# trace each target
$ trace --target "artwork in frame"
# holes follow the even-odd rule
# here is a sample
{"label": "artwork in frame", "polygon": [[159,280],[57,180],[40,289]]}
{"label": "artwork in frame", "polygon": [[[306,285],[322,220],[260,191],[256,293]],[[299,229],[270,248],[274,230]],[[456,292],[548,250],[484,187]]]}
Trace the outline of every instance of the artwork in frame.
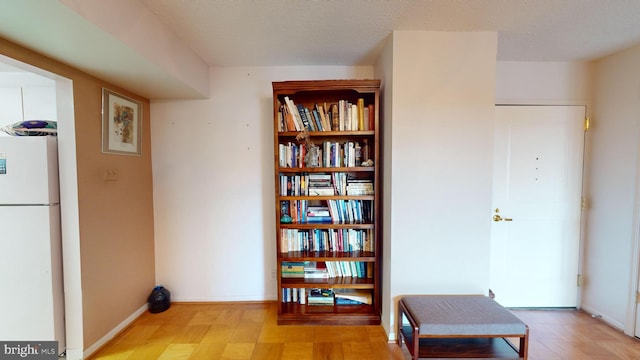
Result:
{"label": "artwork in frame", "polygon": [[142,107],[140,102],[107,89],[103,88],[102,97],[102,152],[109,153],[127,155],[134,155],[141,156],[141,151]]}

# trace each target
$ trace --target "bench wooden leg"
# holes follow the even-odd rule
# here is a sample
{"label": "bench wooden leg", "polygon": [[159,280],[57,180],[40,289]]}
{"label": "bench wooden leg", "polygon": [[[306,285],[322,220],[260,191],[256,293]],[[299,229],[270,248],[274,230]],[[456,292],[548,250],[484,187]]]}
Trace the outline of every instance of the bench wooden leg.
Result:
{"label": "bench wooden leg", "polygon": [[[419,329],[414,319],[409,316],[405,305],[401,299],[398,304],[397,319],[396,318],[397,327],[397,331],[396,342],[402,350],[402,343],[404,342],[411,355],[413,360],[419,360]],[[402,331],[403,317],[406,317],[410,324],[412,329],[412,340],[410,345],[407,341],[407,339]]]}
{"label": "bench wooden leg", "polygon": [[520,338],[519,355],[519,357],[525,360],[527,360],[528,356],[528,347],[529,329],[527,325],[526,327],[526,331],[524,336]]}

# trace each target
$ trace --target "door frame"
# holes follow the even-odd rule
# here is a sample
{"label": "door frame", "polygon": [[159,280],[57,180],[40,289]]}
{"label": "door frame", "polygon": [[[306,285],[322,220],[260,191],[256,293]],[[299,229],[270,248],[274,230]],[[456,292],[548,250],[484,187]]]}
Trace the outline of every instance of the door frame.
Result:
{"label": "door frame", "polygon": [[627,317],[623,328],[624,333],[630,336],[640,338],[640,321],[638,321],[638,306],[640,306],[636,300],[636,295],[640,290],[640,146],[638,149],[638,162],[636,176],[636,185],[633,214],[632,243],[632,252],[631,275],[627,306]]}
{"label": "door frame", "polygon": [[65,311],[65,342],[66,360],[83,359],[84,340],[82,294],[80,247],[80,234],[77,169],[76,150],[75,115],[74,108],[73,83],[71,79],[4,54],[0,53],[0,62],[13,66],[20,69],[52,80],[55,84],[57,120],[58,124],[58,159],[60,183],[60,202],[64,204],[61,208],[61,224],[63,267],[63,280]]}

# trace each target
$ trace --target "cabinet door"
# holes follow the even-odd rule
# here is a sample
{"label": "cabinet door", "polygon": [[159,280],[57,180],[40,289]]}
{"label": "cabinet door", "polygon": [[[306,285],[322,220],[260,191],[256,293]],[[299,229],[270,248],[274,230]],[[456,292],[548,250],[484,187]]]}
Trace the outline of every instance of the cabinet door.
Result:
{"label": "cabinet door", "polygon": [[23,120],[22,113],[22,102],[21,87],[0,87],[0,127],[14,123]]}

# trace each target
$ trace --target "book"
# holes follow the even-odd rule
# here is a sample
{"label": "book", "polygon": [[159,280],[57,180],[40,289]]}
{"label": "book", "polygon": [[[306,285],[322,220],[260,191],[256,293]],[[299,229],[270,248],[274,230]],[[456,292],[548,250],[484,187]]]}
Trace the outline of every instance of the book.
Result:
{"label": "book", "polygon": [[300,304],[305,304],[306,302],[306,292],[305,288],[300,288],[299,291],[299,299],[298,299]]}
{"label": "book", "polygon": [[374,190],[373,183],[369,182],[351,182],[347,181],[346,192],[347,195],[352,195],[356,196],[361,195],[370,195],[374,194]]}
{"label": "book", "polygon": [[304,273],[304,262],[282,262],[281,267],[282,273],[289,273],[293,274],[294,273]]}
{"label": "book", "polygon": [[277,131],[280,132],[286,131],[286,125],[284,120],[283,109],[282,105],[279,105],[277,116],[278,120],[278,126]]}
{"label": "book", "polygon": [[332,131],[337,131],[341,130],[340,127],[340,114],[339,105],[334,103],[330,106],[331,112],[332,122],[331,127]]}
{"label": "book", "polygon": [[322,131],[322,127],[321,126],[315,118],[312,111],[305,107],[304,110],[305,115],[306,115],[309,120],[309,125],[311,125],[312,131]]}
{"label": "book", "polygon": [[348,300],[355,301],[361,304],[368,304],[368,305],[372,304],[372,295],[370,290],[362,289],[340,288],[342,289],[334,289],[333,293],[336,300],[340,299],[344,299]]}
{"label": "book", "polygon": [[364,122],[364,130],[366,131],[370,130],[370,106],[365,106],[363,110],[364,114],[363,118]]}
{"label": "book", "polygon": [[358,130],[358,109],[357,104],[351,104],[350,121],[350,129],[348,130]]}
{"label": "book", "polygon": [[287,131],[296,131],[296,125],[295,121],[294,116],[289,110],[287,106],[283,105],[282,108],[283,116],[285,120]]}
{"label": "book", "polygon": [[357,111],[358,125],[357,130],[361,131],[365,130],[364,111],[364,99],[360,97],[357,101]]}
{"label": "book", "polygon": [[306,110],[304,106],[298,103],[297,108],[297,109],[303,124],[306,131],[315,131],[315,128],[308,118],[305,110]]}
{"label": "book", "polygon": [[297,273],[295,272],[282,272],[281,277],[284,278],[305,278],[305,276],[304,272]]}
{"label": "book", "polygon": [[299,114],[298,113],[297,108],[293,101],[288,98],[288,96],[285,96],[284,99],[288,109],[292,116],[295,128],[296,131],[300,131],[304,130],[304,126],[301,119]]}
{"label": "book", "polygon": [[330,121],[325,112],[325,107],[322,105],[315,104],[316,109],[320,117],[321,122],[323,131],[331,131],[331,125]]}
{"label": "book", "polygon": [[324,131],[322,122],[321,121],[320,116],[316,108],[310,111],[312,115],[316,125],[316,131]]}
{"label": "book", "polygon": [[307,216],[307,223],[332,223],[332,218],[329,216]]}
{"label": "book", "polygon": [[324,279],[329,278],[329,273],[325,263],[324,262],[306,261],[304,269],[305,278],[316,279]]}
{"label": "book", "polygon": [[361,305],[364,304],[360,301],[348,299],[335,297],[335,305]]}
{"label": "book", "polygon": [[307,208],[307,212],[309,216],[330,216],[329,210],[327,206],[310,206]]}
{"label": "book", "polygon": [[308,190],[309,194],[309,196],[331,196],[335,195],[334,188],[331,186],[327,187],[309,186]]}
{"label": "book", "polygon": [[374,106],[373,104],[369,104],[368,107],[369,111],[368,112],[369,117],[368,120],[369,123],[368,130],[375,130],[375,111]]}
{"label": "book", "polygon": [[314,288],[310,290],[307,299],[307,304],[312,305],[333,306],[335,297],[333,291],[330,289],[324,289]]}

